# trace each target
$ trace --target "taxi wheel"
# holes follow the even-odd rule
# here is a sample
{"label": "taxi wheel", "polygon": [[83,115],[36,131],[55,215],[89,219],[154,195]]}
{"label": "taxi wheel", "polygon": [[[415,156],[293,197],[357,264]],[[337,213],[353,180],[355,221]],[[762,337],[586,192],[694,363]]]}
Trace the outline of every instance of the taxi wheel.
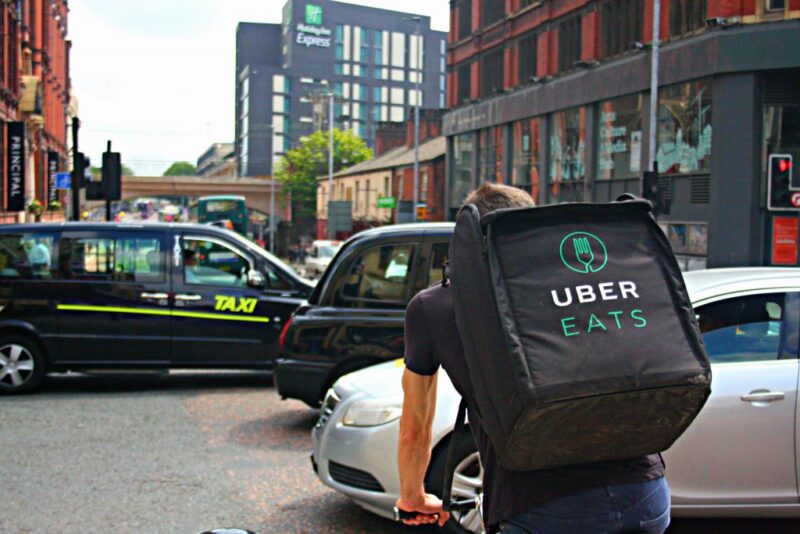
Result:
{"label": "taxi wheel", "polygon": [[[483,469],[472,433],[466,429],[458,439],[455,452],[455,464],[452,491],[452,498],[460,500],[474,498],[482,493]],[[464,512],[455,512],[451,514],[451,519],[444,525],[444,531],[456,534],[484,534],[484,530],[480,510],[476,509]],[[440,447],[438,453],[431,463],[426,485],[432,493],[441,497],[442,493],[449,443],[444,446]]]}
{"label": "taxi wheel", "polygon": [[28,338],[21,336],[10,336],[0,338],[0,393],[9,394],[27,393],[37,388],[40,384],[45,374],[45,363],[41,348],[34,342]]}

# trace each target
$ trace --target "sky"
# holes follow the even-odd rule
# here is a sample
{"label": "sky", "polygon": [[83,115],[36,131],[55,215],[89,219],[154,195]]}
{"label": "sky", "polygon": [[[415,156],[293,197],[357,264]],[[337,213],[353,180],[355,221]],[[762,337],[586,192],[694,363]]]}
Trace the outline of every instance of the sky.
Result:
{"label": "sky", "polygon": [[[112,150],[122,152],[122,161],[138,175],[160,175],[174,161],[194,162],[212,143],[234,141],[235,33],[239,21],[279,23],[284,0],[74,0],[70,3],[68,38],[73,42],[70,60],[73,89],[79,103],[80,132],[79,149],[90,157],[93,165],[98,165],[108,140],[112,141]],[[431,16],[433,29],[447,31],[449,23],[449,2],[445,0],[348,0],[348,3],[405,11]]]}

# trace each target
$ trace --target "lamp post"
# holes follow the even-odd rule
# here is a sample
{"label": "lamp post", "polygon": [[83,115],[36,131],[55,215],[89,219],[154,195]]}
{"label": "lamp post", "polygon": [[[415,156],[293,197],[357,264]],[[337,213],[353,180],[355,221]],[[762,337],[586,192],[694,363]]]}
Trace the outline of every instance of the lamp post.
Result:
{"label": "lamp post", "polygon": [[422,65],[422,50],[420,30],[421,17],[415,16],[410,18],[416,22],[415,34],[416,48],[415,52],[417,72],[416,75],[416,92],[414,114],[414,163],[413,174],[414,178],[413,189],[413,222],[418,222],[419,176],[419,137],[420,115],[420,108],[422,96],[421,85],[421,79],[423,70]]}
{"label": "lamp post", "polygon": [[[657,134],[657,117],[658,95],[659,74],[660,22],[660,0],[654,0],[653,11],[653,38],[652,43],[651,66],[650,103],[649,118],[648,161],[648,170],[655,170]],[[643,182],[640,188],[643,192]]]}

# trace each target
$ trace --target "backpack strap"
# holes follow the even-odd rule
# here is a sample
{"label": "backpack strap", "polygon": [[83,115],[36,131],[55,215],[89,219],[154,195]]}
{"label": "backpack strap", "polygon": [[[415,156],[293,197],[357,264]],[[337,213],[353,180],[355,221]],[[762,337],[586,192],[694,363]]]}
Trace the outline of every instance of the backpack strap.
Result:
{"label": "backpack strap", "polygon": [[448,447],[448,451],[445,464],[445,474],[442,498],[444,511],[451,511],[451,498],[453,479],[455,465],[455,450],[460,437],[465,429],[466,413],[467,405],[466,401],[463,397],[460,402],[453,432]]}

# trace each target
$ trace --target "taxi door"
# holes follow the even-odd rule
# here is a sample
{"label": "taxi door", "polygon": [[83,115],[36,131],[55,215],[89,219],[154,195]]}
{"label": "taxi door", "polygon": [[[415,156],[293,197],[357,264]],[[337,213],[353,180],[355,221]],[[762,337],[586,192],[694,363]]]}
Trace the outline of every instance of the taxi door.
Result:
{"label": "taxi door", "polygon": [[187,230],[174,233],[171,244],[172,286],[173,364],[214,367],[271,367],[274,356],[270,348],[279,335],[281,324],[280,319],[276,320],[276,306],[262,288],[248,286],[248,272],[257,268],[256,259],[237,244],[221,236]]}

